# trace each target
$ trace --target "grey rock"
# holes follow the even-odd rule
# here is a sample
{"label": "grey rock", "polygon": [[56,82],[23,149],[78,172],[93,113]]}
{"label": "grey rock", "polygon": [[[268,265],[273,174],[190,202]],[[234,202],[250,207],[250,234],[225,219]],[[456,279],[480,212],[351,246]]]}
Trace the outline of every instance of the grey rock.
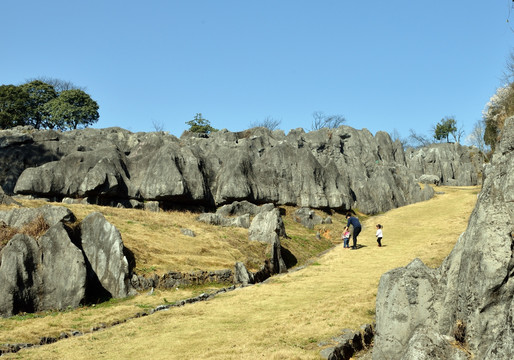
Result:
{"label": "grey rock", "polygon": [[138,209],[143,209],[145,204],[139,201],[134,199],[130,199],[129,201],[131,208]]}
{"label": "grey rock", "polygon": [[8,211],[0,211],[0,221],[2,221],[9,226],[19,228],[33,221],[40,216],[42,216],[48,225],[52,226],[60,222],[74,222],[76,219],[73,213],[68,209],[61,206],[46,205],[39,208],[19,208]]}
{"label": "grey rock", "polygon": [[143,206],[145,210],[155,212],[159,212],[160,210],[159,202],[157,201],[146,201]]}
{"label": "grey rock", "polygon": [[[337,129],[324,129],[307,133],[300,129],[292,130],[289,134],[257,128],[238,133],[221,131],[205,136],[184,135],[181,139],[162,133],[133,133],[119,128],[78,130],[60,133],[31,130],[22,141],[12,132],[5,135],[5,147],[0,148],[0,179],[5,191],[50,198],[92,198],[91,203],[111,205],[113,199],[121,199],[114,206],[133,200],[157,201],[164,207],[173,205],[217,207],[239,201],[246,201],[257,204],[293,205],[303,207],[349,209],[355,207],[366,213],[377,213],[425,199],[426,195],[416,182],[418,168],[408,169],[405,155],[399,142],[392,142],[388,134],[380,132],[374,136],[368,131],[343,126]],[[457,181],[474,176],[468,172],[455,173],[453,178]],[[461,150],[455,146],[452,163],[454,168]]]}
{"label": "grey rock", "polygon": [[246,285],[254,283],[254,278],[252,273],[248,271],[244,264],[241,262],[236,262],[235,266],[234,275],[234,283],[239,284]]}
{"label": "grey rock", "polygon": [[253,204],[248,201],[244,200],[245,201],[236,201],[230,204],[224,205],[217,209],[216,213],[222,216],[235,216],[248,215],[253,216],[261,212],[266,211],[270,211],[276,207],[272,204],[267,204],[260,206]]}
{"label": "grey rock", "polygon": [[208,224],[220,226],[230,227],[234,227],[249,228],[250,226],[250,218],[249,214],[239,216],[231,217],[224,216],[220,214],[216,213],[203,213],[198,216],[197,220]]}
{"label": "grey rock", "polygon": [[68,197],[100,196],[109,197],[126,197],[126,192],[122,191],[127,188],[128,179],[125,171],[126,165],[124,161],[124,154],[120,153],[118,149],[112,146],[107,146],[88,152],[76,151],[64,156],[58,161],[49,162],[40,166],[26,169],[19,177],[13,192],[20,194],[33,194],[41,197],[58,195]]}
{"label": "grey rock", "polygon": [[457,340],[464,342],[472,357],[479,359],[514,359],[514,340],[511,336],[514,326],[511,314],[514,295],[514,285],[512,274],[514,263],[512,255],[514,220],[514,118],[508,118],[505,123],[501,139],[490,163],[484,170],[485,179],[475,207],[470,217],[467,229],[459,238],[453,250],[438,269],[429,269],[417,259],[404,268],[393,270],[383,275],[380,281],[376,303],[376,333],[373,354],[373,359],[450,358],[463,359],[467,356],[450,345]]}
{"label": "grey rock", "polygon": [[433,184],[439,187],[441,180],[438,175],[430,175],[424,174],[423,176],[422,174],[418,180],[420,183],[429,184]]}
{"label": "grey rock", "polygon": [[37,241],[26,235],[18,234],[12,238],[0,254],[1,258],[0,269],[0,315],[5,316],[10,316],[19,312],[33,312],[51,309],[61,309],[78,306],[84,299],[86,288],[86,268],[82,252],[71,241],[61,222],[53,226]]}
{"label": "grey rock", "polygon": [[74,245],[68,235],[62,223],[58,223],[48,229],[46,233],[39,239],[39,243],[41,256],[40,269],[39,269],[42,282],[42,292],[40,290],[39,309],[65,309],[68,307],[76,307],[82,303],[84,299],[86,291],[86,269],[85,260],[81,250]]}
{"label": "grey rock", "polygon": [[125,297],[132,293],[132,287],[129,280],[131,271],[127,259],[124,254],[124,248],[122,239],[118,230],[111,224],[107,221],[101,213],[96,212],[87,216],[81,223],[81,239],[83,252],[104,289],[108,291],[112,297],[117,298]]}
{"label": "grey rock", "polygon": [[300,208],[294,212],[294,220],[297,222],[310,229],[313,229],[315,225],[318,225],[323,223],[324,221],[322,217],[316,214],[314,210],[307,208]]}
{"label": "grey rock", "polygon": [[37,292],[41,282],[40,278],[36,276],[35,270],[38,264],[39,256],[39,251],[36,240],[26,235],[19,234],[14,236],[2,250],[1,254],[0,273],[0,307],[0,314],[3,316],[9,316],[21,312],[33,312],[38,309],[37,296]]}
{"label": "grey rock", "polygon": [[194,237],[196,236],[194,232],[192,230],[183,228],[181,229],[181,233],[185,235],[190,237]]}
{"label": "grey rock", "polygon": [[6,195],[3,190],[1,186],[0,187],[0,205],[10,205],[15,204],[19,206],[21,206],[21,204],[10,196]]}
{"label": "grey rock", "polygon": [[460,349],[453,344],[454,340],[448,336],[444,336],[434,331],[424,328],[420,328],[415,330],[406,347],[405,351],[399,359],[404,360],[410,360],[414,359],[418,360],[444,359],[467,360],[470,358],[464,350]]}
{"label": "grey rock", "polygon": [[278,209],[273,209],[272,211],[262,212],[255,216],[249,228],[249,240],[262,242],[270,245],[270,256],[273,273],[279,273],[286,272],[287,268],[281,254],[281,248],[280,237],[286,236],[284,224]]}
{"label": "grey rock", "polygon": [[419,149],[408,148],[405,154],[407,165],[417,179],[426,174],[433,175],[440,179],[441,185],[467,186],[479,184],[479,176],[484,160],[483,155],[474,148],[463,146],[457,143],[443,143],[439,144],[435,144]]}

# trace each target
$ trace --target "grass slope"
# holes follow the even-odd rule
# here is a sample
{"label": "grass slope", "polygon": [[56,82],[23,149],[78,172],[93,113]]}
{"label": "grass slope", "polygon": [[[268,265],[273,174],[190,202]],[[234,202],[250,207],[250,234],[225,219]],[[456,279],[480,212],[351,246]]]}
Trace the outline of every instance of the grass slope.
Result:
{"label": "grass slope", "polygon": [[[313,261],[309,267],[275,277],[269,282],[241,289],[221,295],[208,302],[197,303],[129,321],[116,327],[9,355],[5,358],[38,359],[133,359],[137,358],[152,359],[319,359],[319,343],[338,335],[343,328],[357,329],[360,325],[373,321],[376,292],[381,274],[395,267],[407,265],[412,259],[419,257],[430,266],[438,266],[454,245],[459,236],[465,229],[479,190],[477,187],[442,187],[437,189],[444,192],[431,200],[397,209],[363,220],[364,229],[359,238],[363,247],[356,251],[347,250],[339,246]],[[45,335],[53,328],[80,326],[85,330],[102,320],[121,318],[144,308],[165,301],[173,301],[204,290],[191,288],[178,291],[158,292],[151,296],[140,295],[130,299],[61,313],[42,314],[40,318],[13,318],[0,320],[0,342],[15,342],[27,333]],[[384,225],[384,248],[377,247],[374,234],[376,222]],[[333,242],[337,242],[343,219],[336,216],[336,223],[327,229]],[[302,230],[298,228],[288,230],[291,223],[286,215],[286,228],[293,241],[290,247],[301,248],[302,241],[293,242]]]}

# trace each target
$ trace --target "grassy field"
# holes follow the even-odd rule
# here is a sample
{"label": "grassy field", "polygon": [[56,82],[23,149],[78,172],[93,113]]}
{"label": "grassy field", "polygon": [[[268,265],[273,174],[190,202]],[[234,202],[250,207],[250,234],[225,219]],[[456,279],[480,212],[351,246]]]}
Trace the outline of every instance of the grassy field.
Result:
{"label": "grassy field", "polygon": [[[274,278],[267,282],[220,295],[212,300],[156,313],[150,316],[130,320],[118,326],[10,355],[5,358],[38,359],[255,359],[319,359],[319,342],[326,341],[337,335],[345,328],[358,329],[360,324],[373,322],[376,292],[381,274],[395,267],[404,266],[417,256],[431,267],[438,266],[451,249],[465,228],[479,191],[477,187],[441,187],[436,190],[445,192],[426,202],[415,204],[363,219],[364,228],[359,238],[360,250],[352,251],[339,246],[319,257],[309,261],[309,266]],[[141,294],[132,298],[60,313],[54,312],[0,320],[0,344],[18,342],[74,329],[87,332],[90,327],[129,317],[142,309],[188,297],[206,290],[205,288],[187,288],[178,290],[156,291],[153,295]],[[286,209],[285,224],[290,239],[283,242],[301,263],[309,260],[309,254],[324,250],[327,245],[340,243],[339,236],[344,221],[341,215],[334,214],[334,224],[312,232],[301,228],[291,220],[291,209]],[[101,208],[108,219],[120,228],[125,242],[134,252],[138,261],[143,261],[147,250],[138,243],[138,235],[127,235],[135,219],[128,215],[132,211]],[[167,221],[162,213],[163,229],[156,225],[156,230],[165,233],[172,222],[177,229],[185,225],[201,234],[209,229],[191,220],[192,214],[183,214],[187,219]],[[226,233],[205,234],[203,239],[221,239],[241,236],[241,240],[226,240],[243,243],[246,235],[230,228]],[[156,272],[177,264],[168,259],[165,267],[154,253],[154,260],[147,260],[145,266],[156,267]],[[377,247],[375,236],[375,223],[381,223],[384,227],[383,247]],[[249,258],[259,254],[245,251],[230,259],[230,266],[224,265],[221,259],[211,262],[223,267],[231,267],[238,256]],[[313,241],[318,230],[328,237],[319,243]],[[82,218],[89,209],[79,210],[74,208],[74,212]],[[155,214],[137,214],[143,216],[157,217]],[[140,220],[142,224],[150,224],[149,220]],[[179,237],[176,230],[171,238]],[[185,244],[184,254],[189,253]]]}

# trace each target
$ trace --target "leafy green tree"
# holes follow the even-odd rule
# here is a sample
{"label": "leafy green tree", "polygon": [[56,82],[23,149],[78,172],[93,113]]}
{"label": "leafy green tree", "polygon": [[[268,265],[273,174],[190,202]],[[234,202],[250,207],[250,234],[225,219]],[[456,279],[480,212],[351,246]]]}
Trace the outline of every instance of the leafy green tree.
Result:
{"label": "leafy green tree", "polygon": [[28,94],[29,98],[27,113],[27,119],[26,124],[34,126],[37,130],[43,126],[43,120],[46,116],[44,108],[44,105],[51,100],[55,99],[58,95],[54,87],[39,80],[35,80],[28,83],[20,85],[20,88]]}
{"label": "leafy green tree", "polygon": [[445,117],[435,126],[434,133],[434,138],[439,141],[446,139],[446,142],[449,142],[450,133],[454,138],[457,142],[457,133],[458,131],[456,121],[453,117]]}
{"label": "leafy green tree", "polygon": [[20,125],[24,125],[27,117],[27,105],[29,102],[29,98],[28,94],[18,87],[13,85],[0,85],[0,129],[4,129],[14,127]]}
{"label": "leafy green tree", "polygon": [[201,113],[196,113],[193,120],[186,122],[186,124],[190,126],[189,130],[190,132],[199,133],[208,133],[217,131],[217,129],[213,128],[210,124],[209,120],[203,118]]}
{"label": "leafy green tree", "polygon": [[70,129],[76,129],[79,127],[87,127],[97,121],[99,117],[98,109],[98,105],[88,94],[81,90],[77,89],[63,91],[55,98],[46,103],[43,107],[45,116],[44,118],[46,126],[63,130]]}

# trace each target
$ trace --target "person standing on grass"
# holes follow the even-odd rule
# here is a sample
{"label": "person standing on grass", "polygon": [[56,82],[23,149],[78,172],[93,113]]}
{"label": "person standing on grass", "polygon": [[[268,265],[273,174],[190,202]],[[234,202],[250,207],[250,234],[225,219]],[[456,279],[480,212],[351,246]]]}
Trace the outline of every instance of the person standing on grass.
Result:
{"label": "person standing on grass", "polygon": [[382,246],[381,242],[383,235],[382,230],[382,226],[381,224],[377,224],[376,227],[377,229],[376,234],[378,246],[380,247]]}
{"label": "person standing on grass", "polygon": [[353,234],[352,232],[353,243],[352,250],[357,249],[357,238],[362,228],[360,223],[357,217],[353,216],[349,211],[346,215],[347,223],[347,227],[353,226]]}
{"label": "person standing on grass", "polygon": [[349,228],[345,226],[342,237],[343,241],[344,248],[349,248],[349,239],[351,234]]}

